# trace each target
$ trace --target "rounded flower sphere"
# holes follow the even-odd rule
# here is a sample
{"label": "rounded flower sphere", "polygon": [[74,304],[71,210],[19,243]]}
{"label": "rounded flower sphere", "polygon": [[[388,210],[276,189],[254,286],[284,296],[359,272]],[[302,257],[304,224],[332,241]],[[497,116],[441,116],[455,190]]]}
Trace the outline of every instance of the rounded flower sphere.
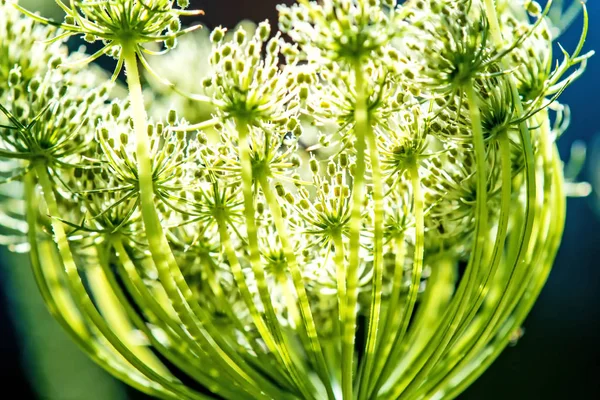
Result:
{"label": "rounded flower sphere", "polygon": [[[15,186],[15,198],[0,204],[7,217],[0,220],[16,235],[1,240],[29,253],[35,278],[50,311],[86,354],[113,375],[156,399],[209,399],[452,399],[478,378],[518,333],[551,269],[563,229],[565,204],[561,162],[554,142],[568,127],[567,107],[557,102],[560,95],[581,74],[591,53],[582,53],[589,19],[583,6],[584,25],[580,43],[557,64],[550,53],[556,33],[548,22],[551,4],[545,10],[533,1],[483,0],[418,0],[414,1],[360,0],[300,1],[294,6],[279,6],[279,32],[263,21],[253,32],[241,27],[229,34],[222,28],[189,39],[182,54],[172,54],[164,64],[146,62],[145,54],[159,55],[174,47],[177,38],[195,27],[183,29],[179,17],[199,13],[187,11],[187,0],[78,0],[60,4],[67,16],[62,23],[47,20],[5,1],[0,2],[0,135],[1,183]],[[177,75],[177,85],[155,75],[167,89],[147,96],[175,106],[148,119],[142,83],[138,63],[152,75],[177,59],[198,60],[204,70]],[[106,53],[117,58],[127,77],[128,98],[116,98],[85,65]],[[86,58],[79,52],[69,55],[60,44],[73,34],[104,42],[101,50]],[[15,201],[24,206],[20,212],[9,211]],[[157,41],[164,52],[148,46]]]}

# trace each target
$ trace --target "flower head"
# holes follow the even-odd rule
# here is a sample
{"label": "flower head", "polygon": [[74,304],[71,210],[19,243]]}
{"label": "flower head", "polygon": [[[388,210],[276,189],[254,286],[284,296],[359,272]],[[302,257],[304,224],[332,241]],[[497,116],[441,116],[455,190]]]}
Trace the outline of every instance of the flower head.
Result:
{"label": "flower head", "polygon": [[180,16],[200,15],[201,11],[185,11],[189,4],[189,0],[177,0],[177,5],[181,8],[174,8],[175,0],[115,0],[109,1],[81,0],[71,1],[68,6],[60,0],[56,3],[65,11],[65,19],[61,24],[34,14],[17,5],[20,10],[35,20],[48,24],[60,26],[63,31],[54,39],[61,40],[70,36],[80,35],[88,42],[102,41],[104,47],[82,62],[88,63],[103,55],[108,54],[119,60],[114,76],[115,79],[122,67],[124,61],[121,52],[123,46],[133,46],[140,59],[145,61],[143,54],[157,54],[144,46],[150,43],[162,43],[167,50],[175,47],[178,37],[200,26],[182,29],[180,20]]}

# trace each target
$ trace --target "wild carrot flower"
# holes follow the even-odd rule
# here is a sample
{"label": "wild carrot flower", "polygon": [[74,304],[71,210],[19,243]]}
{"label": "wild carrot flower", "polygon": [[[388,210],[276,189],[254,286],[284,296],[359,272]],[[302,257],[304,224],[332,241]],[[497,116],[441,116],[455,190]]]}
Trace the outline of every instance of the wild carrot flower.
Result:
{"label": "wild carrot flower", "polygon": [[[292,7],[280,6],[279,32],[263,21],[252,34],[239,27],[226,40],[223,27],[210,32],[211,50],[189,45],[187,57],[204,57],[207,71],[185,73],[175,84],[157,73],[147,55],[159,55],[173,48],[178,37],[194,28],[181,28],[180,16],[199,14],[187,10],[187,1],[147,0],[82,1],[58,2],[67,15],[63,22],[50,21],[19,8],[42,25],[16,13],[14,4],[0,3],[0,152],[4,180],[22,183],[24,212],[9,214],[3,202],[1,222],[25,236],[37,282],[50,310],[86,353],[113,375],[152,396],[168,399],[283,399],[454,398],[486,369],[520,328],[548,274],[560,241],[564,219],[562,167],[553,142],[568,126],[568,109],[556,100],[581,73],[591,53],[582,53],[589,21],[586,12],[580,44],[555,67],[550,51],[556,33],[548,23],[550,8],[542,9],[536,2],[420,0],[402,2],[367,0],[300,1]],[[115,99],[84,65],[105,54],[112,55],[127,72],[128,99]],[[170,111],[147,118],[138,63],[179,96]],[[100,51],[86,58],[79,52],[68,55],[60,44],[73,34],[104,43]],[[308,130],[318,131],[318,146],[305,136]],[[190,106],[211,117],[196,120]]]}

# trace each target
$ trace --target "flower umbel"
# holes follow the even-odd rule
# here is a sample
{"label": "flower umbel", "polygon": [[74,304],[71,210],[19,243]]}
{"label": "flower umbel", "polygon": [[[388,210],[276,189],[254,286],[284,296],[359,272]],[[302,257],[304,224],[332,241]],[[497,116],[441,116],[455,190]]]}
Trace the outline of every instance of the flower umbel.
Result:
{"label": "flower umbel", "polygon": [[[177,73],[178,87],[157,76],[169,89],[142,86],[139,63],[156,76],[145,55],[159,55],[174,47],[178,37],[196,27],[182,28],[179,17],[199,14],[181,0],[58,0],[66,15],[64,22],[51,21],[0,0],[0,184],[0,221],[9,231],[0,241],[30,254],[34,275],[49,310],[86,353],[111,374],[151,396],[164,399],[404,399],[455,398],[490,365],[515,336],[543,286],[560,242],[564,221],[562,165],[554,142],[568,127],[569,109],[557,97],[580,76],[591,53],[582,52],[589,22],[586,10],[580,44],[555,67],[550,49],[559,33],[546,16],[557,13],[532,1],[482,0],[417,0],[413,1],[361,0],[299,1],[296,6],[280,6],[279,32],[263,21],[253,32],[242,27],[227,35],[222,27],[207,35],[190,36],[183,53],[164,60],[199,60],[207,71]],[[119,60],[113,79],[126,68],[128,99],[115,99],[105,77],[87,64],[106,54]],[[75,34],[104,45],[92,56],[65,50],[64,41]],[[170,110],[147,117],[144,90],[160,90],[160,105],[175,104]]]}

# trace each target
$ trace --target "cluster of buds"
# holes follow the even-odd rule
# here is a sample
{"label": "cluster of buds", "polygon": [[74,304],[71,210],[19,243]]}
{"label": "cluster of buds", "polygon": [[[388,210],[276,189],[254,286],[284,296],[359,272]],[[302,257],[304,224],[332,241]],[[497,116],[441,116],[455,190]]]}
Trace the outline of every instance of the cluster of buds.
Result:
{"label": "cluster of buds", "polygon": [[[167,399],[205,399],[209,393],[228,399],[322,399],[453,398],[478,377],[510,342],[542,288],[559,245],[564,219],[561,163],[553,143],[566,127],[558,97],[582,72],[591,53],[583,54],[588,15],[578,47],[555,67],[550,51],[554,41],[545,10],[533,1],[513,3],[506,0],[407,0],[400,5],[388,0],[299,1],[295,6],[280,6],[279,33],[264,21],[251,34],[242,26],[229,35],[219,27],[182,55],[176,48],[168,57],[205,57],[206,70],[176,78],[183,88],[158,75],[144,55],[158,55],[174,48],[178,37],[196,27],[182,29],[179,16],[196,15],[183,0],[79,0],[60,4],[67,15],[62,23],[50,21],[3,0],[0,6],[0,154],[4,184],[17,184],[24,195],[0,198],[9,231],[2,241],[29,251],[38,285],[51,312],[89,355],[113,375],[152,396]],[[144,107],[138,64],[170,89],[159,94],[178,106],[149,120]],[[126,68],[129,98],[113,98],[101,75],[82,67],[106,53],[119,60],[113,79]],[[63,43],[73,34],[104,42],[101,50],[90,56],[67,52]],[[151,50],[148,43],[158,43],[164,50]],[[22,211],[8,211],[17,201]]]}

